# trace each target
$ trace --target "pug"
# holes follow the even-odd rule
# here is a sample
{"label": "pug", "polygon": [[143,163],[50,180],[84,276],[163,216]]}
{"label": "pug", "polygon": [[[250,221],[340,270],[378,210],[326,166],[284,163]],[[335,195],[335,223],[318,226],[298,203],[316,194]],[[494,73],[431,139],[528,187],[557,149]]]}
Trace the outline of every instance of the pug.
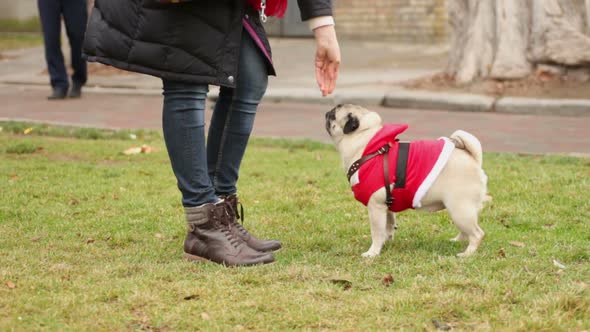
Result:
{"label": "pug", "polygon": [[404,124],[383,124],[379,114],[356,105],[347,104],[338,106],[325,114],[325,127],[340,155],[355,198],[367,206],[371,229],[372,244],[362,257],[374,257],[379,255],[386,240],[393,240],[396,224],[395,213],[408,209],[413,209],[434,212],[446,209],[460,233],[450,241],[468,241],[467,249],[456,256],[465,257],[472,255],[477,249],[484,236],[484,232],[478,224],[478,216],[485,200],[491,199],[487,194],[487,177],[482,168],[483,157],[481,144],[476,137],[462,130],[455,131],[449,138],[443,137],[437,140],[421,140],[410,142],[400,142],[396,137],[409,127]]}

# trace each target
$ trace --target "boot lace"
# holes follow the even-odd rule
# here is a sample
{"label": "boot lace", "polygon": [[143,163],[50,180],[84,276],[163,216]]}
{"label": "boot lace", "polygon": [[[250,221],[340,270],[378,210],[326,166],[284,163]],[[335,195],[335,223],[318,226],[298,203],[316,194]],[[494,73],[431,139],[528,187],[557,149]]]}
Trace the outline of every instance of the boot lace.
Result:
{"label": "boot lace", "polygon": [[[243,227],[244,221],[244,211],[243,206],[236,198],[236,205],[234,206],[229,202],[228,201],[227,206],[229,211],[228,213],[230,217],[231,222],[235,228],[237,228],[239,232],[243,234],[243,235],[247,235],[249,234],[247,230]],[[240,212],[237,211],[237,210],[238,204],[240,208]]]}
{"label": "boot lace", "polygon": [[[241,239],[234,236],[234,232],[232,232],[232,224],[234,224],[230,221],[234,219],[232,215],[228,212],[226,208],[212,210],[212,218],[217,221],[217,226],[218,224],[220,230],[224,235],[231,245],[237,248],[242,243]],[[221,214],[221,216],[218,215],[218,213]]]}

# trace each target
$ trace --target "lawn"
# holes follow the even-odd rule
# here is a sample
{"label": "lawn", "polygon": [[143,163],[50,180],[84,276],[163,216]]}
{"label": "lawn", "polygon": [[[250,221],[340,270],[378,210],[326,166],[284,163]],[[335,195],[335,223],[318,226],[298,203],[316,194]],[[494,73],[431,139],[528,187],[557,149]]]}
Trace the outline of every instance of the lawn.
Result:
{"label": "lawn", "polygon": [[3,57],[1,51],[24,48],[42,45],[43,41],[41,32],[40,21],[38,17],[25,20],[20,20],[0,19],[0,61]]}
{"label": "lawn", "polygon": [[[454,257],[466,244],[447,241],[458,233],[446,213],[427,214],[410,211],[399,214],[399,229],[394,242],[386,245],[380,257],[366,260],[360,256],[371,244],[365,207],[353,199],[334,147],[308,141],[253,139],[243,164],[238,188],[245,208],[245,226],[258,236],[281,239],[284,245],[274,264],[247,268],[226,268],[214,264],[192,263],[181,259],[185,228],[179,196],[160,133],[148,132],[109,132],[0,122],[0,331],[60,330],[91,331],[151,330],[156,331],[202,330],[439,330],[580,331],[590,329],[590,160],[563,156],[540,156],[488,153],[483,160],[493,201],[483,209],[480,222],[487,235],[477,254],[465,260]],[[120,151],[145,143],[159,150],[152,154],[124,155]]]}

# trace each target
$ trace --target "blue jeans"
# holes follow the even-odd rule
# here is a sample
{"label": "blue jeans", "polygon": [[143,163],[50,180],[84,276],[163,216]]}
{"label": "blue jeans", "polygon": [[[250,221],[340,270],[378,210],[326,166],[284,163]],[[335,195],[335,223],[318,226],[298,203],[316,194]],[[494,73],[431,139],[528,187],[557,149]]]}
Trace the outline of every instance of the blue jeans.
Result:
{"label": "blue jeans", "polygon": [[191,207],[216,202],[219,196],[236,193],[236,186],[240,166],[253,126],[257,107],[266,90],[268,79],[266,61],[262,53],[248,34],[244,31],[242,39],[238,71],[235,89],[225,87],[221,87],[219,97],[214,109],[209,128],[207,141],[205,137],[205,106],[208,84],[193,84],[163,80],[164,99],[163,112],[163,129],[165,141],[172,166],[182,197],[182,202],[185,207]]}

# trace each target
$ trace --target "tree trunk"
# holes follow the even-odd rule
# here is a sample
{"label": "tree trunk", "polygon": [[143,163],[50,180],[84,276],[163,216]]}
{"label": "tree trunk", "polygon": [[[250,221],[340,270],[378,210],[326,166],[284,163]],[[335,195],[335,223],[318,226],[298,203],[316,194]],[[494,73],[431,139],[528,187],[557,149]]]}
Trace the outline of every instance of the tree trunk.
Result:
{"label": "tree trunk", "polygon": [[540,63],[570,67],[590,66],[590,0],[448,0],[447,4],[451,31],[451,49],[447,71],[458,83],[467,83],[479,78],[508,79],[522,78],[530,74]]}

